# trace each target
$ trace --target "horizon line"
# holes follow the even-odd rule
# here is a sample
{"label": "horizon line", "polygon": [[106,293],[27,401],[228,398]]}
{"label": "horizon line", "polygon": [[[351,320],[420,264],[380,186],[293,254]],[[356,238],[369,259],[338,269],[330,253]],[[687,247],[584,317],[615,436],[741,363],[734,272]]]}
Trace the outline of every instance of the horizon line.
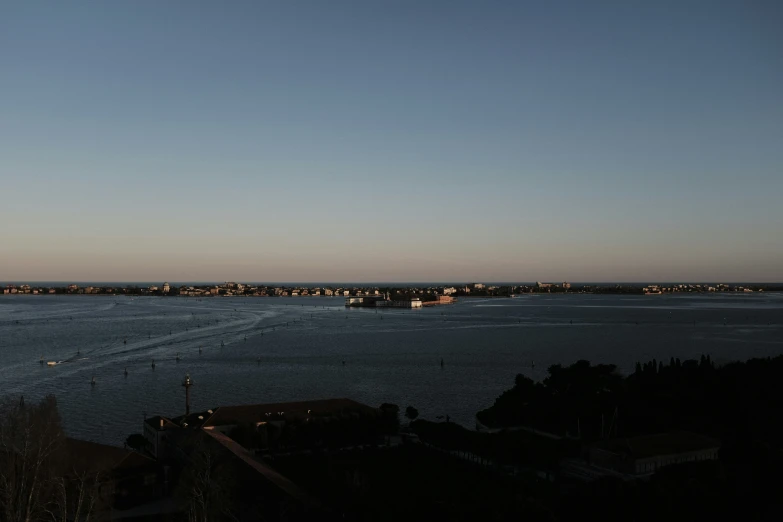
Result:
{"label": "horizon line", "polygon": [[[221,284],[229,282],[236,282],[244,284],[269,285],[282,285],[286,284],[307,285],[383,285],[406,284],[450,285],[475,284],[512,285],[525,285],[550,282],[577,284],[693,284],[705,284],[709,283],[720,284],[783,284],[781,281],[746,280],[720,280],[678,280],[674,279],[670,280],[661,279],[655,280],[574,281],[554,279],[541,279],[533,281],[498,281],[484,280],[440,281],[425,280],[417,281],[296,281],[253,281],[236,279],[238,280],[212,280],[192,281],[160,280],[160,283],[200,285]],[[57,280],[16,280],[12,281],[0,281],[1,285],[14,284],[47,284],[51,285],[55,283],[76,284],[91,284],[95,285],[104,284],[137,284],[158,283],[159,280],[133,281]]]}

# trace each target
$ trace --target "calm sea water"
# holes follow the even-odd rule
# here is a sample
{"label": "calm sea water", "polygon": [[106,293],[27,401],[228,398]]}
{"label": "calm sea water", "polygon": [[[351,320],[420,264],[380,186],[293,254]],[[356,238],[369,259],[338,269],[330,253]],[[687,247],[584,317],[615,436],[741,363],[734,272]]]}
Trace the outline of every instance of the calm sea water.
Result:
{"label": "calm sea water", "polygon": [[[548,365],[585,359],[617,364],[621,371],[631,372],[636,361],[696,358],[707,353],[717,362],[783,354],[783,295],[771,294],[650,296],[539,295],[505,299],[464,299],[455,305],[418,310],[345,309],[342,298],[315,297],[265,298],[139,298],[96,296],[0,296],[0,395],[31,400],[50,392],[56,394],[68,433],[83,438],[120,445],[129,433],[140,432],[143,416],[184,414],[184,391],[180,383],[188,372],[196,383],[190,392],[193,410],[226,405],[339,397],[348,397],[372,405],[388,402],[415,406],[426,419],[446,415],[472,429],[476,412],[492,404],[495,397],[511,386],[517,372],[543,379]],[[52,368],[38,363],[42,355],[45,361],[65,361]]]}

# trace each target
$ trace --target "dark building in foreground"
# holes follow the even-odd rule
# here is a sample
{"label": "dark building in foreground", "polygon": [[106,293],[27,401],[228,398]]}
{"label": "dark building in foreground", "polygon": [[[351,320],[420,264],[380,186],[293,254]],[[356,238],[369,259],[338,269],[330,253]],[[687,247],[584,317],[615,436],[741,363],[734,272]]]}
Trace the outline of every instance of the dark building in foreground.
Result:
{"label": "dark building in foreground", "polygon": [[[328,520],[333,515],[320,502],[273,468],[264,458],[268,454],[320,451],[365,444],[375,444],[388,432],[396,427],[381,410],[347,399],[323,400],[219,407],[174,418],[157,416],[144,420],[144,433],[148,452],[162,464],[174,470],[173,495],[182,500],[185,512],[202,503],[202,499],[192,502],[194,493],[210,489],[211,504],[229,506],[233,516],[240,520]],[[197,484],[205,469],[210,470],[210,484]]]}
{"label": "dark building in foreground", "polygon": [[687,462],[718,459],[720,444],[717,440],[690,432],[679,431],[666,433],[625,438],[618,438],[601,441],[589,447],[589,460],[592,465],[626,474],[637,475],[651,474],[665,466]]}
{"label": "dark building in foreground", "polygon": [[[122,519],[124,514],[135,510],[143,505],[156,504],[153,509],[160,512],[160,507],[157,503],[163,495],[161,475],[159,466],[154,460],[137,452],[116,447],[87,441],[67,438],[64,444],[63,452],[67,459],[66,481],[71,484],[82,483],[82,495],[92,487],[91,481],[98,481],[95,485],[97,496],[94,500],[94,519]],[[83,484],[89,484],[86,490]]]}

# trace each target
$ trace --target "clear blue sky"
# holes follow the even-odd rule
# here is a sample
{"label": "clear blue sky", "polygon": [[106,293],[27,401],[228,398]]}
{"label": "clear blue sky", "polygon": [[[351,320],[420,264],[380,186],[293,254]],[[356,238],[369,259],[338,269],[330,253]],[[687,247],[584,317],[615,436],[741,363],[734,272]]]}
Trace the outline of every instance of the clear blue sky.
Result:
{"label": "clear blue sky", "polygon": [[106,280],[419,281],[442,280],[783,280],[783,3],[774,1],[525,2],[387,1],[200,2],[196,1],[69,2],[17,1],[0,2],[0,280]]}

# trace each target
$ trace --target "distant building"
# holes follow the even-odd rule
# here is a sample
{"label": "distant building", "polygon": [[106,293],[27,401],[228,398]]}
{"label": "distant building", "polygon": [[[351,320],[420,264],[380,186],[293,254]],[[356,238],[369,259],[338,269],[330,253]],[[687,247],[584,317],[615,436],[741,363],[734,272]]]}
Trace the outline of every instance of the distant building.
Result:
{"label": "distant building", "polygon": [[169,293],[170,291],[170,287],[169,283],[165,282],[164,283],[162,288],[162,292],[165,293]]}
{"label": "distant building", "polygon": [[454,294],[457,292],[457,289],[453,287],[446,287],[448,288],[444,288],[442,293],[445,295],[449,295]]}
{"label": "distant building", "polygon": [[475,283],[472,285],[474,289],[478,290],[485,289],[485,285],[481,283]]}
{"label": "distant building", "polygon": [[711,438],[688,432],[672,432],[661,434],[640,436],[628,438],[618,438],[598,442],[589,449],[590,464],[595,466],[633,475],[641,475],[650,474],[663,467],[679,463],[717,459],[720,446],[719,442]]}

